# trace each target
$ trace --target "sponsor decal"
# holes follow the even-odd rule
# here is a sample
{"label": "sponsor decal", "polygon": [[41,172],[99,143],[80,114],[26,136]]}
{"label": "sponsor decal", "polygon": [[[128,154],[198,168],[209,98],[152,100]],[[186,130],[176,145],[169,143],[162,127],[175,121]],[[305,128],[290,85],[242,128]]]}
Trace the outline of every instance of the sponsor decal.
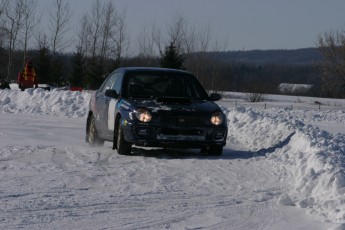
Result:
{"label": "sponsor decal", "polygon": [[125,126],[126,126],[128,122],[125,118],[122,122],[122,125]]}
{"label": "sponsor decal", "polygon": [[121,108],[129,110],[128,109],[130,108],[131,104],[126,101],[122,99],[121,102],[121,106],[120,104]]}

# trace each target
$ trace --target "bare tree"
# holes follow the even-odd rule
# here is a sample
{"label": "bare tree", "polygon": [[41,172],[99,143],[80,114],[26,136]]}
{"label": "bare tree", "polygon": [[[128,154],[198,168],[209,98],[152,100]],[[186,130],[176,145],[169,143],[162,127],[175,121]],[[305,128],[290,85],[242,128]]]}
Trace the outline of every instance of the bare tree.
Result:
{"label": "bare tree", "polygon": [[264,93],[264,92],[268,92],[267,91],[268,84],[260,81],[260,79],[257,79],[259,80],[248,82],[246,85],[245,89],[246,93],[246,97],[247,101],[252,102],[260,102],[262,99],[263,101]]}
{"label": "bare tree", "polygon": [[176,52],[186,55],[195,51],[195,47],[196,38],[195,27],[190,25],[188,20],[184,16],[183,14],[178,11],[176,11],[171,20],[166,27],[166,35],[161,28],[154,24],[149,30],[144,26],[142,30],[138,35],[138,52],[139,56],[144,58],[151,57],[156,57],[161,56],[164,52],[166,47],[169,47],[172,43],[176,49]]}
{"label": "bare tree", "polygon": [[227,41],[225,40],[221,42],[218,38],[218,37],[213,39],[213,43],[211,45],[211,49],[212,53],[211,58],[211,63],[209,64],[213,65],[212,75],[211,78],[212,78],[211,83],[211,89],[213,90],[217,90],[221,89],[224,84],[222,81],[221,71],[222,65],[222,64],[219,60],[219,56],[221,52],[225,52],[225,51],[227,47]]}
{"label": "bare tree", "polygon": [[129,45],[129,38],[126,32],[126,22],[125,24],[126,18],[126,12],[121,13],[123,14],[118,14],[116,27],[112,34],[113,47],[111,50],[113,53],[112,58],[116,59],[115,60],[115,65],[119,65],[121,58],[127,53]]}
{"label": "bare tree", "polygon": [[148,60],[159,56],[161,52],[163,52],[164,48],[163,37],[161,29],[155,24],[154,24],[149,28],[151,29],[147,29],[147,27],[143,26],[141,31],[139,32],[137,40],[138,46],[138,56],[144,60],[148,61]]}
{"label": "bare tree", "polygon": [[[179,53],[183,54],[185,57],[185,61],[184,65],[189,71],[194,72],[196,76],[201,82],[204,86],[208,86],[207,89],[214,85],[215,76],[216,72],[216,66],[213,62],[211,58],[206,53],[211,50],[212,33],[211,29],[209,25],[203,25],[198,28],[192,23],[181,13],[178,10],[173,16],[171,22],[168,26],[168,42],[173,41]],[[205,74],[206,70],[213,73],[212,76]]]}
{"label": "bare tree", "polygon": [[23,36],[23,62],[25,63],[27,56],[28,40],[32,37],[34,30],[34,29],[39,23],[39,17],[37,17],[36,18],[38,1],[36,0],[24,0],[23,5],[24,3],[23,10],[24,17]]}
{"label": "bare tree", "polygon": [[9,0],[0,0],[0,16],[2,16],[9,2]]}
{"label": "bare tree", "polygon": [[101,28],[101,21],[103,13],[102,13],[104,9],[101,4],[100,0],[96,0],[93,5],[92,8],[92,14],[89,21],[90,22],[89,29],[89,33],[92,34],[91,51],[91,55],[93,59],[96,58],[97,54],[97,52],[95,51],[99,50],[99,35]]}
{"label": "bare tree", "polygon": [[10,0],[0,0],[0,47],[3,47],[3,45],[5,41],[5,39],[7,32],[6,26],[5,11],[8,5],[9,1]]}
{"label": "bare tree", "polygon": [[319,36],[318,41],[318,46],[320,51],[324,57],[321,70],[322,71],[323,85],[323,89],[322,89],[324,96],[338,97],[345,98],[345,31],[339,31],[335,32],[329,32]]}
{"label": "bare tree", "polygon": [[174,16],[173,15],[172,22],[168,26],[168,30],[167,32],[169,37],[166,45],[171,43],[172,42],[175,46],[177,50],[178,53],[185,53],[185,44],[188,30],[189,24],[187,20],[184,16],[183,14],[178,11],[177,11]]}
{"label": "bare tree", "polygon": [[188,54],[196,52],[205,52],[210,50],[211,36],[212,32],[209,25],[205,25],[199,29],[185,17],[181,12],[177,11],[173,16],[171,23],[167,26],[168,30],[168,41],[172,41],[177,46],[178,52]]}
{"label": "bare tree", "polygon": [[8,74],[7,64],[8,60],[6,56],[7,51],[6,53],[5,47],[7,38],[6,17],[5,10],[8,4],[9,0],[0,0],[0,78],[7,78]]}
{"label": "bare tree", "polygon": [[126,16],[125,12],[119,13],[112,1],[104,2],[96,0],[92,6],[91,14],[85,14],[81,23],[81,34],[85,34],[85,36],[79,36],[79,46],[86,48],[86,46],[88,55],[84,55],[94,59],[98,58],[102,62],[107,59],[111,59],[118,60],[125,52],[128,46],[128,38],[126,32]]}
{"label": "bare tree", "polygon": [[105,60],[109,52],[109,39],[110,39],[113,32],[113,30],[112,32],[114,26],[117,22],[117,17],[115,9],[112,3],[109,0],[108,4],[103,6],[102,9],[102,16],[104,16],[100,18],[101,20],[101,31],[100,52],[99,57],[100,55],[101,60]]}
{"label": "bare tree", "polygon": [[47,35],[43,33],[39,33],[37,37],[36,38],[36,39],[38,50],[40,50],[44,48],[48,48],[49,47],[49,43]]}
{"label": "bare tree", "polygon": [[24,19],[24,1],[22,0],[16,0],[12,1],[9,1],[5,8],[6,20],[6,30],[8,41],[8,61],[7,80],[9,80],[13,78],[13,69],[14,51],[15,51],[18,40],[18,35],[20,31],[23,27]]}
{"label": "bare tree", "polygon": [[[169,22],[166,27],[166,33],[164,34],[161,29],[155,26],[152,27],[151,32],[144,28],[138,37],[138,46],[139,56],[144,58],[161,55],[164,51],[164,47],[168,47],[172,42],[178,53],[182,54],[184,58],[184,62],[183,66],[188,70],[194,73],[201,82],[203,84],[213,89],[216,84],[219,77],[219,65],[215,61],[215,57],[211,57],[206,53],[210,51],[216,52],[225,50],[226,45],[221,43],[219,40],[212,38],[213,33],[209,25],[204,25],[197,28],[195,24],[190,22],[180,11],[176,11]],[[212,75],[204,73],[212,73]]]}
{"label": "bare tree", "polygon": [[152,33],[149,32],[146,27],[142,27],[142,28],[139,34],[138,45],[138,55],[144,59],[154,56],[155,56],[154,51],[154,41],[152,38]]}
{"label": "bare tree", "polygon": [[86,58],[87,74],[87,85],[94,87],[99,84],[99,82],[103,80],[102,75],[108,72],[116,66],[126,51],[128,46],[128,40],[126,32],[125,19],[125,12],[120,14],[111,0],[107,1],[95,0],[92,5],[91,12],[85,14],[81,22],[80,35],[78,38],[78,51]]}
{"label": "bare tree", "polygon": [[126,50],[127,46],[126,24],[125,23],[126,11],[121,14],[117,11],[115,7],[110,0],[107,5],[105,5],[104,15],[102,19],[102,25],[101,30],[102,32],[101,53],[100,55],[103,60],[106,58],[114,59],[116,63],[119,63],[120,59]]}
{"label": "bare tree", "polygon": [[69,46],[71,41],[69,39],[69,41],[65,39],[66,33],[70,28],[69,27],[69,21],[71,14],[70,7],[68,2],[64,0],[54,0],[54,5],[53,3],[54,8],[50,16],[51,19],[50,24],[50,29],[52,33],[51,42],[53,59],[55,59],[56,54],[59,50],[60,51]]}
{"label": "bare tree", "polygon": [[162,30],[158,27],[157,26],[153,26],[152,29],[151,36],[157,50],[158,50],[159,54],[164,50],[164,43],[163,39],[164,39],[162,34]]}
{"label": "bare tree", "polygon": [[90,32],[90,23],[88,18],[87,15],[84,15],[81,20],[81,26],[78,34],[78,38],[77,49],[80,50],[81,53],[83,53],[83,56],[87,57],[90,45],[90,40],[91,35]]}

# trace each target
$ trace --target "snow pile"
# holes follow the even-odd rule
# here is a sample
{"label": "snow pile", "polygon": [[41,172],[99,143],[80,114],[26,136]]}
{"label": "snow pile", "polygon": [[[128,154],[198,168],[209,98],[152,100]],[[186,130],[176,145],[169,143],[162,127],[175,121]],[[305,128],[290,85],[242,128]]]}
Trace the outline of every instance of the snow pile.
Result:
{"label": "snow pile", "polygon": [[330,122],[345,123],[345,111],[342,110],[336,111],[327,110],[329,111],[310,110],[306,111],[307,110],[291,110],[290,112],[289,110],[289,114],[293,116],[298,116],[302,121],[325,122]]}
{"label": "snow pile", "polygon": [[[285,180],[290,181],[292,186],[290,191],[282,195],[278,200],[278,204],[289,206],[293,204],[300,208],[305,208],[309,214],[318,217],[318,220],[329,221],[341,223],[345,222],[345,134],[331,134],[314,127],[310,125],[306,125],[294,117],[289,110],[285,109],[266,111],[255,111],[251,109],[242,107],[238,107],[228,112],[229,130],[229,142],[235,145],[245,146],[256,155],[267,156],[267,160],[271,162],[272,168],[277,170]],[[319,119],[317,115],[315,119]]]}
{"label": "snow pile", "polygon": [[51,91],[47,91],[38,87],[37,89],[27,89],[23,92],[19,90],[0,90],[0,111],[4,113],[28,113],[36,115],[46,115],[62,117],[85,117],[88,110],[89,103],[91,96],[89,93],[76,91],[74,92],[67,90],[61,90],[55,89]]}
{"label": "snow pile", "polygon": [[291,139],[290,143],[277,151],[267,158],[278,162],[293,174],[295,181],[295,193],[296,205],[301,208],[307,208],[307,212],[314,215],[318,215],[320,220],[337,222],[341,223],[345,221],[345,145],[345,136],[342,134],[333,135],[310,126],[298,127],[296,134]]}
{"label": "snow pile", "polygon": [[292,119],[289,117],[281,116],[277,116],[274,118],[267,116],[262,112],[256,111],[250,108],[241,107],[237,107],[234,109],[229,111],[228,116],[229,123],[228,125],[229,127],[228,142],[232,143],[231,146],[240,146],[242,150],[244,146],[250,151],[254,152],[258,152],[267,148],[271,148],[275,145],[277,145],[283,140],[289,137],[290,134],[294,132],[295,129],[294,120],[290,123],[288,123],[288,119]]}

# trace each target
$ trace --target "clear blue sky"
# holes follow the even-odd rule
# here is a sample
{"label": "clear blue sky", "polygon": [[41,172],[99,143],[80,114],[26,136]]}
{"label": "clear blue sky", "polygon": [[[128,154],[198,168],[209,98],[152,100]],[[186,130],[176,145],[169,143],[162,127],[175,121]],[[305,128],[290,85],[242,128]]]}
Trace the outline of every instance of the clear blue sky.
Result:
{"label": "clear blue sky", "polygon": [[[199,27],[206,26],[211,26],[214,37],[218,37],[220,41],[227,40],[228,50],[276,49],[291,49],[311,47],[316,47],[317,38],[319,34],[333,30],[345,30],[345,0],[112,0],[119,11],[127,10],[126,19],[128,31],[132,40],[136,39],[136,33],[144,26],[150,27],[155,23],[161,27],[166,26],[171,20],[177,11],[183,14],[190,22],[195,24]],[[90,11],[93,0],[68,0],[73,12],[73,25],[77,27],[81,16],[86,12]],[[51,5],[52,0],[39,0],[43,6],[47,11]]]}

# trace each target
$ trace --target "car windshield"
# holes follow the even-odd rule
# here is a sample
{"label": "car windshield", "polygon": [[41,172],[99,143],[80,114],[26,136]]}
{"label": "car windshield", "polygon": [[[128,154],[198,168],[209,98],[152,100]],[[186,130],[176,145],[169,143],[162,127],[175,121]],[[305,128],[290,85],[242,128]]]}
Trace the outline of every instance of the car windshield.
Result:
{"label": "car windshield", "polygon": [[147,72],[141,73],[137,73],[130,73],[127,78],[127,97],[130,98],[184,98],[193,99],[208,100],[209,97],[203,88],[194,76],[187,74],[158,72],[148,73]]}

